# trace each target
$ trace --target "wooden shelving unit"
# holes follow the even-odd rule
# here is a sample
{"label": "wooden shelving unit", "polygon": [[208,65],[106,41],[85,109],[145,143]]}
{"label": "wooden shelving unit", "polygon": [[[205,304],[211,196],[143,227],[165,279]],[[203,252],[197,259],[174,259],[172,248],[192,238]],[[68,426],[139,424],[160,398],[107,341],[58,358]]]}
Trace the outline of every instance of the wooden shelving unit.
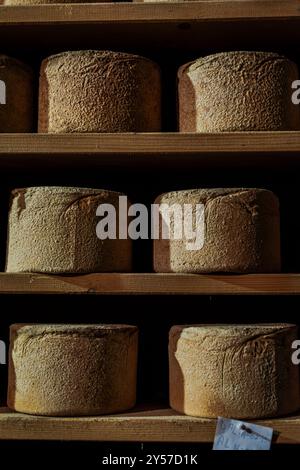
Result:
{"label": "wooden shelving unit", "polygon": [[[0,409],[0,439],[43,440],[91,441],[130,442],[140,441],[145,442],[179,442],[202,443],[212,442],[215,432],[216,420],[212,419],[197,418],[180,415],[171,409],[158,407],[154,408],[141,408],[121,414],[107,416],[70,418],[56,417],[58,418],[33,416],[12,412],[5,408]],[[279,443],[291,444],[300,443],[300,415],[288,417],[254,421],[264,426],[271,426],[274,430],[274,442]]]}
{"label": "wooden shelving unit", "polygon": [[300,274],[284,274],[222,275],[154,274],[150,273],[142,274],[136,273],[124,274],[108,273],[80,275],[71,276],[66,274],[62,276],[37,274],[24,274],[0,273],[0,294],[74,294],[147,295],[255,295],[300,295]]}
{"label": "wooden shelving unit", "polygon": [[[8,51],[37,51],[37,60],[53,51],[84,48],[110,48],[142,52],[171,50],[182,54],[186,51],[196,57],[201,51],[255,48],[263,46],[265,50],[294,50],[300,43],[300,9],[298,0],[229,0],[170,3],[142,3],[138,1],[131,3],[81,4],[11,7],[0,6],[0,41]],[[201,169],[207,171],[224,168],[233,170],[298,168],[300,164],[300,132],[268,132],[209,134],[202,135],[170,133],[148,134],[94,134],[76,135],[0,134],[0,172],[10,171],[19,177],[24,169],[37,172],[79,170],[91,171],[107,167],[141,171],[161,169]],[[11,274],[1,273],[0,278],[0,294],[71,294],[150,295],[176,294],[197,295],[300,295],[300,274],[218,275],[180,275],[143,273],[137,274],[102,274],[51,276],[40,274]],[[193,418],[180,415],[169,409],[145,407],[114,416],[71,418],[37,417],[14,413],[5,408],[0,408],[0,439],[168,442],[212,442],[215,431],[216,420]],[[278,443],[300,443],[300,415],[258,422],[274,428]]]}

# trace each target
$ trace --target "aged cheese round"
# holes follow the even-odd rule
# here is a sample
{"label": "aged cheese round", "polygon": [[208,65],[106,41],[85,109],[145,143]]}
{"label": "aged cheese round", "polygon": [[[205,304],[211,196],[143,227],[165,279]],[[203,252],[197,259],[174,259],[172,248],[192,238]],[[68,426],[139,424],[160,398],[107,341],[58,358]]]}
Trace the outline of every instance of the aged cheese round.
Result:
{"label": "aged cheese round", "polygon": [[[272,192],[262,189],[232,189],[197,189],[166,193],[158,197],[156,201],[161,207],[165,204],[172,209],[172,205],[178,205],[180,210],[170,211],[170,236],[163,238],[161,226],[169,224],[167,217],[160,215],[160,231],[159,238],[154,241],[154,268],[156,272],[200,273],[219,272],[244,273],[267,272],[280,272],[280,231],[279,208],[278,200]],[[175,238],[175,232],[176,224],[182,224],[182,236]],[[192,217],[188,218],[189,212],[185,212],[190,204]],[[193,230],[186,230],[185,221]]]}
{"label": "aged cheese round", "polygon": [[299,373],[298,366],[292,363],[292,343],[297,337],[297,326],[288,324],[260,324],[255,325],[207,325],[175,326],[169,331],[170,406],[177,411],[192,416],[214,418],[220,416],[232,418],[252,418],[273,417],[294,412],[300,408]]}
{"label": "aged cheese round", "polygon": [[106,414],[118,412],[128,409],[134,406],[136,398],[136,380],[137,358],[138,328],[134,326],[122,325],[19,325],[11,325],[10,332],[9,381],[8,390],[8,406],[15,411],[39,415],[68,416]]}
{"label": "aged cheese round", "polygon": [[160,72],[157,64],[148,59],[131,54],[106,51],[74,51],[51,56],[42,62],[40,77],[39,115],[39,132],[45,133],[92,132],[154,132],[160,130],[161,111],[160,106]]}
{"label": "aged cheese round", "polygon": [[[131,270],[132,252],[132,244],[130,239],[118,239],[119,227],[118,221],[120,193],[98,189],[89,189],[65,187],[31,187],[33,188],[17,189],[12,192],[10,205],[8,234],[6,272],[78,273],[99,272],[119,272]],[[117,238],[113,238],[114,233],[110,233],[110,238],[104,239],[98,238],[96,231],[97,225],[103,219],[96,215],[97,208],[102,204],[110,204],[115,209],[116,219],[115,234]]]}
{"label": "aged cheese round", "polygon": [[33,72],[28,66],[17,60],[0,54],[0,132],[5,133],[24,133],[33,131]]}
{"label": "aged cheese round", "polygon": [[181,132],[205,132],[244,131],[255,131],[298,130],[300,126],[300,115],[299,106],[295,106],[292,102],[292,82],[298,79],[298,70],[296,65],[286,58],[275,53],[263,52],[226,52],[205,57],[184,65],[178,71],[179,103],[179,128]]}

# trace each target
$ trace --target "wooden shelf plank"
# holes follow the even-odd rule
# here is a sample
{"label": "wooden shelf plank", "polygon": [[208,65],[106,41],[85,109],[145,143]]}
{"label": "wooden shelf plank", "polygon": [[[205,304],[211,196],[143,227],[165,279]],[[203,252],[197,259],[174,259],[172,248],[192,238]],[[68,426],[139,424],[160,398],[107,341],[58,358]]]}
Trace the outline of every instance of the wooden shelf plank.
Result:
{"label": "wooden shelf plank", "polygon": [[208,44],[212,47],[229,47],[238,40],[240,48],[262,44],[266,47],[275,43],[279,46],[285,44],[295,45],[300,37],[300,15],[298,0],[203,0],[194,2],[168,3],[105,3],[20,6],[0,6],[0,39],[11,47],[20,48],[20,38],[22,47],[49,47],[49,45],[81,47],[107,47],[111,46],[133,47],[149,45],[153,48],[171,47],[176,49],[188,46],[195,50],[203,48],[203,44]]}
{"label": "wooden shelf plank", "polygon": [[0,294],[116,294],[157,295],[174,294],[183,295],[187,294],[194,295],[300,295],[300,274],[261,274],[239,275],[203,275],[181,274],[156,274],[152,273],[146,274],[122,274],[108,273],[65,276],[21,273],[16,274],[8,273],[0,273]]}
{"label": "wooden shelf plank", "polygon": [[194,22],[214,20],[239,19],[264,19],[269,18],[284,19],[300,17],[298,0],[220,0],[210,1],[202,0],[189,3],[183,2],[173,4],[158,2],[142,3],[138,2],[120,3],[94,3],[84,4],[50,5],[18,6],[13,7],[7,6],[1,6],[0,24],[6,25],[64,23],[107,23],[136,22],[141,21],[149,23],[162,21],[172,23],[180,21],[190,21]]}
{"label": "wooden shelf plank", "polygon": [[[170,409],[161,408],[133,410],[122,414],[96,417],[62,418],[40,417],[11,412],[3,407],[0,411],[0,439],[25,440],[106,441],[157,442],[212,442],[215,434],[216,420],[212,419],[195,418],[181,415]],[[290,417],[255,421],[259,424],[272,427],[278,434],[276,443],[300,443],[300,415]]]}
{"label": "wooden shelf plank", "polygon": [[237,133],[203,134],[159,133],[137,134],[58,134],[54,135],[36,134],[0,134],[0,163],[1,169],[8,168],[17,169],[27,168],[40,169],[51,168],[55,169],[70,166],[74,168],[83,167],[116,166],[157,168],[171,167],[183,165],[193,167],[198,166],[202,168],[229,167],[241,168],[247,167],[271,168],[293,166],[300,166],[300,132],[235,132]]}
{"label": "wooden shelf plank", "polygon": [[140,133],[76,134],[0,134],[0,154],[13,153],[25,154],[30,153],[75,154],[91,153],[102,154],[108,153],[112,154],[116,153],[129,154],[136,153],[140,155],[159,153],[168,154],[197,153],[218,153],[231,152],[235,153],[246,152],[300,152],[300,131],[278,132],[241,132],[209,134],[193,133]]}

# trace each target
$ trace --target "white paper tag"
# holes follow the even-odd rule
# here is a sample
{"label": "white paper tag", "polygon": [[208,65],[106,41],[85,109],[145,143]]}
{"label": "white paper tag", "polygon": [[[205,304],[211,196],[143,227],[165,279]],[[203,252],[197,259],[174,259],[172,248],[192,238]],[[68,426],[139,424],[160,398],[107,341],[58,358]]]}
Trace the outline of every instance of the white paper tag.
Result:
{"label": "white paper tag", "polygon": [[237,420],[228,419],[220,417],[218,417],[216,432],[214,441],[213,450],[270,450],[272,440],[273,432],[272,428],[262,426]]}

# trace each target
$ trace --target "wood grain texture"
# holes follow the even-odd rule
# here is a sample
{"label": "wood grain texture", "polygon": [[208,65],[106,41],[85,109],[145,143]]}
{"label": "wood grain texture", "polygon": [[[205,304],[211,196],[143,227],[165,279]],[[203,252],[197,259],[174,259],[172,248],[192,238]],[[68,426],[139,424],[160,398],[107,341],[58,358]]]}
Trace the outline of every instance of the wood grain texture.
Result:
{"label": "wood grain texture", "polygon": [[219,167],[243,168],[247,167],[264,168],[285,167],[289,165],[300,166],[300,132],[235,132],[237,133],[203,134],[157,133],[123,134],[61,134],[57,135],[35,134],[0,134],[0,164],[2,169],[7,168],[19,169],[24,168],[39,169],[69,167],[75,168],[110,166],[142,167],[155,168],[171,167],[184,165],[193,168],[197,167],[212,169]]}
{"label": "wood grain texture", "polygon": [[[25,440],[50,440],[105,441],[158,442],[213,442],[216,426],[216,420],[212,419],[195,418],[181,415],[170,409],[160,408],[149,409],[141,408],[122,414],[98,417],[62,418],[40,417],[21,414],[12,412],[3,407],[0,412],[0,439]],[[260,420],[255,422],[262,425],[272,427],[277,435],[276,443],[300,443],[300,415],[285,418]]]}
{"label": "wood grain texture", "polygon": [[0,273],[0,294],[130,294],[158,295],[171,294],[210,295],[289,295],[300,294],[300,274],[277,274],[217,275],[169,274],[127,274],[109,273],[72,276],[58,276],[38,274],[21,274]]}
{"label": "wood grain texture", "polygon": [[0,24],[41,24],[75,22],[87,22],[91,23],[114,22],[120,23],[142,21],[149,22],[164,21],[174,23],[181,21],[208,21],[212,19],[219,19],[264,18],[275,18],[279,19],[296,18],[300,16],[298,0],[235,0],[201,1],[197,2],[165,3],[131,3],[109,4],[82,4],[19,6],[13,8],[6,6],[1,6]]}
{"label": "wood grain texture", "polygon": [[166,154],[197,153],[218,153],[231,152],[235,153],[246,152],[300,152],[300,131],[278,131],[276,132],[255,132],[211,133],[207,134],[202,133],[111,133],[95,134],[91,133],[83,134],[0,134],[0,154],[13,153],[26,154],[30,153],[75,154],[89,153],[100,154],[113,153],[130,154],[148,154],[161,153]]}

